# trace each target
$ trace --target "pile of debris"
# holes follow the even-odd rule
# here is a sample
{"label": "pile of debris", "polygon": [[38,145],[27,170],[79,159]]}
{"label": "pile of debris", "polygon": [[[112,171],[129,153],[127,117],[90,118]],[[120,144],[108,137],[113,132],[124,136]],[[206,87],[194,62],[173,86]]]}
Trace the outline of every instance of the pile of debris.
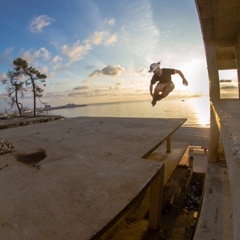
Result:
{"label": "pile of debris", "polygon": [[13,144],[14,143],[9,142],[11,141],[0,139],[0,155],[9,153],[13,152],[14,147]]}
{"label": "pile of debris", "polygon": [[188,167],[182,167],[178,166],[175,170],[169,182],[164,186],[163,209],[162,211],[163,215],[163,219],[161,227],[155,237],[156,238],[149,238],[147,239],[168,240],[175,240],[173,239],[182,240],[188,240],[192,239],[194,234],[201,207],[205,175],[204,173],[191,172]]}
{"label": "pile of debris", "polygon": [[200,173],[195,173],[194,171],[192,178],[192,179],[187,195],[186,199],[184,201],[183,206],[183,210],[187,212],[198,212],[199,210],[202,199],[203,187],[204,183],[204,179],[205,175]]}

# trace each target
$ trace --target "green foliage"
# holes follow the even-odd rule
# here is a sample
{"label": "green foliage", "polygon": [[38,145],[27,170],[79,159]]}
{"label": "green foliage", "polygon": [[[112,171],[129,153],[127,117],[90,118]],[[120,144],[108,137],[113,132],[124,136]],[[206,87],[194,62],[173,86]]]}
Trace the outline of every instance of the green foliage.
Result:
{"label": "green foliage", "polygon": [[[44,80],[48,77],[44,74],[41,74],[38,70],[28,65],[27,61],[21,58],[18,58],[13,61],[14,69],[11,73],[10,71],[8,77],[4,83],[8,85],[8,88],[9,98],[13,98],[15,102],[16,97],[13,97],[13,93],[14,91],[17,97],[18,90],[19,91],[25,91],[30,88],[33,93],[33,102],[34,116],[36,116],[36,99],[37,97],[40,102],[40,99],[43,95],[44,90],[41,88],[40,84],[42,84],[44,88],[46,85]],[[26,80],[22,81],[21,80],[24,76]],[[24,84],[26,87],[25,89],[23,86]]]}
{"label": "green foliage", "polygon": [[24,84],[25,83],[20,81],[21,75],[22,74],[16,71],[9,71],[7,74],[7,78],[3,80],[3,84],[6,84],[7,96],[10,101],[9,103],[12,108],[15,104],[17,108],[20,116],[22,115],[22,111],[23,107],[22,103],[19,102],[19,97],[18,93],[20,92],[21,96],[23,96],[23,92],[27,90],[23,87]]}

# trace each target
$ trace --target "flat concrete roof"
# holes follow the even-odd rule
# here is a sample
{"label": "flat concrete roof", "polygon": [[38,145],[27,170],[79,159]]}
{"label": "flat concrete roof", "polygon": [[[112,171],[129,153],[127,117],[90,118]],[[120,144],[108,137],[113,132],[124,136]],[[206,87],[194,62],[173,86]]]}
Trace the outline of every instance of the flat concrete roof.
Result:
{"label": "flat concrete roof", "polygon": [[40,148],[45,149],[47,157],[41,161],[39,168],[16,161],[15,154],[1,155],[0,160],[1,168],[0,175],[1,189],[0,187],[1,222],[0,226],[1,238],[6,239],[74,239],[90,239],[105,227],[125,209],[136,197],[142,191],[148,187],[153,179],[159,172],[163,163],[154,164],[150,161],[142,158],[143,155],[155,146],[178,126],[184,123],[186,119],[99,118],[80,117],[8,129],[1,130],[1,138],[13,142],[16,153],[29,154],[36,152]]}

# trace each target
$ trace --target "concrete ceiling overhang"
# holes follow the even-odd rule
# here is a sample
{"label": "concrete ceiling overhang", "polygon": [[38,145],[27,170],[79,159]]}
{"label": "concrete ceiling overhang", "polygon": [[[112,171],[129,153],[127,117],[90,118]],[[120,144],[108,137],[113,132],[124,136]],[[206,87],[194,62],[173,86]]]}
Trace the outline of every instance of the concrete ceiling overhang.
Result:
{"label": "concrete ceiling overhang", "polygon": [[219,70],[228,69],[236,69],[235,46],[237,44],[237,40],[240,34],[240,0],[195,0],[196,7],[198,11],[199,17],[204,43],[206,45],[214,45],[216,49],[217,58],[217,62]]}

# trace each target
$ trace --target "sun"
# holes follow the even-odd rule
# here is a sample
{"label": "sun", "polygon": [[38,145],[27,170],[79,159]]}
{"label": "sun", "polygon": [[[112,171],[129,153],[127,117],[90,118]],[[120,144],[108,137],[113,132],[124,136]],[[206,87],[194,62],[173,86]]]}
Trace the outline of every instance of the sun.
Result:
{"label": "sun", "polygon": [[[182,71],[184,75],[188,82],[187,90],[193,94],[195,94],[208,95],[209,91],[208,75],[206,66],[205,61],[197,59],[193,59],[182,65],[182,66],[180,70]],[[175,86],[175,89],[182,90],[186,90],[186,86],[183,86],[181,77],[176,74],[173,78]]]}

